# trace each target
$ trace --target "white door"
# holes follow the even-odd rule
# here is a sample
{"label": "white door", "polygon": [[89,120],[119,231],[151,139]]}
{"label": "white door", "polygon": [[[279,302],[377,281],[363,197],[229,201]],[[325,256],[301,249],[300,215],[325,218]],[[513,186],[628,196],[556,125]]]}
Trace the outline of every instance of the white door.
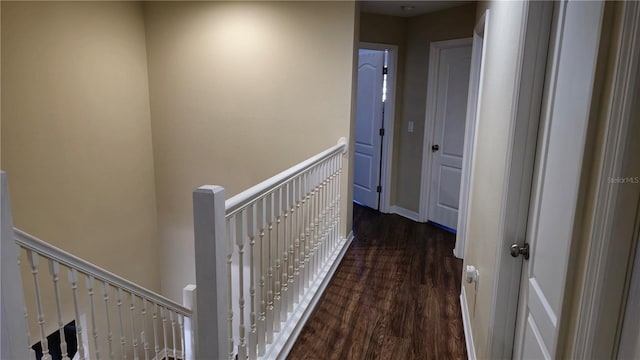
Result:
{"label": "white door", "polygon": [[440,50],[437,68],[435,122],[433,137],[431,148],[432,153],[430,190],[429,195],[428,220],[455,230],[457,223],[464,144],[464,139],[472,47],[468,44]]}
{"label": "white door", "polygon": [[380,168],[381,140],[380,131],[382,127],[383,105],[382,99],[383,95],[383,83],[384,51],[359,49],[359,53],[356,124],[354,162],[354,201],[371,208],[378,209],[379,201],[378,184],[379,186]]}
{"label": "white door", "polygon": [[578,205],[578,193],[582,178],[582,164],[585,147],[603,10],[603,4],[599,2],[563,2],[557,6],[556,29],[563,29],[554,36],[549,76],[546,83],[536,161],[536,165],[527,232],[530,258],[524,264],[519,300],[518,319],[514,359],[552,359],[558,356],[558,338],[564,298],[571,243],[574,235],[575,216]]}

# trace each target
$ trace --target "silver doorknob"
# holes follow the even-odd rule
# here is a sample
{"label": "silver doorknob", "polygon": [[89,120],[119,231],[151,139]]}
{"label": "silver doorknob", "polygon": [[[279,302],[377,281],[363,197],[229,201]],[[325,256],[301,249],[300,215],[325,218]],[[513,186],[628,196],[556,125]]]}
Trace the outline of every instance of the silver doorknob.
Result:
{"label": "silver doorknob", "polygon": [[512,257],[519,257],[517,256],[522,255],[525,259],[529,260],[529,244],[525,242],[524,246],[520,247],[517,243],[513,243],[510,247],[510,253]]}

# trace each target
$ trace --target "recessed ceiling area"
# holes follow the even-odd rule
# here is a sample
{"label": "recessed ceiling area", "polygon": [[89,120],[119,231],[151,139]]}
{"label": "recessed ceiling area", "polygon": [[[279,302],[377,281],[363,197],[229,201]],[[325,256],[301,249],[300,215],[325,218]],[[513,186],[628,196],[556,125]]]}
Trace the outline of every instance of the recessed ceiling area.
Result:
{"label": "recessed ceiling area", "polygon": [[360,11],[363,12],[387,15],[405,17],[410,17],[438,11],[471,3],[474,1],[458,1],[454,0],[448,1],[406,1],[399,0],[395,1],[360,1]]}

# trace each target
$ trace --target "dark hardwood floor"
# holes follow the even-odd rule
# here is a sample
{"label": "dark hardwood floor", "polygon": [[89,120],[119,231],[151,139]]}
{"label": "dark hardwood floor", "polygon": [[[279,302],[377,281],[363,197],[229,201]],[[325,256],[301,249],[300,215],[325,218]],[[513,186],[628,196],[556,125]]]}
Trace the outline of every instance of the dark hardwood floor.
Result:
{"label": "dark hardwood floor", "polygon": [[417,223],[396,215],[386,215],[354,204],[354,239],[344,258],[290,353],[287,359],[466,359],[465,343],[459,301],[462,261],[454,257],[452,253],[455,243],[454,235],[428,224]]}

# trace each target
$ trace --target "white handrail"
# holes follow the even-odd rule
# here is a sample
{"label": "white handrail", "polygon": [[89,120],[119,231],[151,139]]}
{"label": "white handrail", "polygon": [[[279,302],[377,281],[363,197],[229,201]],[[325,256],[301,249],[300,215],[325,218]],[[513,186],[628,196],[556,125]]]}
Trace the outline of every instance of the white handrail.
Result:
{"label": "white handrail", "polygon": [[336,145],[312,157],[307,159],[266,180],[230,198],[225,202],[226,216],[229,217],[242,210],[254,200],[272,191],[319,162],[341,152],[344,153],[347,151],[347,138],[341,137]]}
{"label": "white handrail", "polygon": [[33,251],[47,258],[54,260],[71,268],[92,276],[96,279],[103,281],[115,287],[126,291],[188,317],[192,316],[191,310],[175,302],[108,271],[62,250],[43,241],[19,229],[14,228],[14,234],[15,240],[20,246]]}

